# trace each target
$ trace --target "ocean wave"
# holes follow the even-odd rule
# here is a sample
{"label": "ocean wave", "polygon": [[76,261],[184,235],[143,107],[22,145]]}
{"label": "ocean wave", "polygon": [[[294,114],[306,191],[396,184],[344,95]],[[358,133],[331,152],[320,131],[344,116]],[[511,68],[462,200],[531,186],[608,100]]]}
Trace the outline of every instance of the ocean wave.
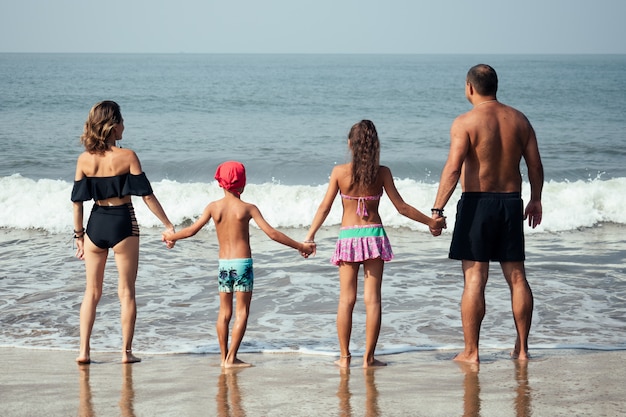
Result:
{"label": "ocean wave", "polygon": [[[590,180],[564,181],[546,181],[543,191],[543,223],[534,230],[527,228],[529,232],[559,232],[593,227],[605,223],[626,224],[626,197],[623,192],[626,187],[626,178],[614,178],[606,180],[598,178]],[[70,200],[72,184],[64,180],[46,179],[34,180],[16,174],[0,178],[0,203],[3,208],[3,214],[0,218],[0,228],[39,229],[52,233],[65,233],[72,228],[72,206]],[[282,228],[307,228],[326,191],[326,185],[286,185],[278,183],[249,184],[242,196],[243,200],[257,205],[270,224]],[[194,182],[183,183],[166,179],[152,183],[155,193],[166,210],[171,221],[177,225],[185,225],[196,219],[208,203],[223,196],[223,192],[215,182],[208,183]],[[436,195],[438,184],[430,184],[408,179],[396,179],[396,185],[405,201],[428,214]],[[427,232],[427,227],[398,214],[388,198],[382,198],[380,212],[386,227],[408,228]],[[160,223],[140,200],[135,198],[135,207],[138,221],[142,227],[160,227]],[[462,193],[458,186],[446,209],[449,233],[454,225],[456,202]],[[341,220],[341,203],[338,197],[324,225],[330,226],[339,225]],[[526,201],[529,197],[530,188],[528,183],[523,183],[522,196]],[[91,207],[91,202],[85,202],[86,213]]]}

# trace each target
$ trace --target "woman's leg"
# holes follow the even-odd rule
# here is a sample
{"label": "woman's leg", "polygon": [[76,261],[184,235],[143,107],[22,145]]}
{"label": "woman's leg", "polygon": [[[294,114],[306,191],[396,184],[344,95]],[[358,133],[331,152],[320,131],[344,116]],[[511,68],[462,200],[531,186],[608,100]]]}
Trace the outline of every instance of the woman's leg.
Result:
{"label": "woman's leg", "polygon": [[113,247],[119,277],[118,280],[118,295],[120,300],[121,310],[121,320],[123,344],[122,355],[122,363],[128,363],[138,362],[141,360],[132,354],[132,343],[134,334],[136,315],[135,284],[138,270],[139,248],[139,236],[129,236]]}
{"label": "woman's leg", "polygon": [[352,317],[357,295],[357,281],[360,264],[356,263],[342,262],[339,266],[340,292],[337,316],[337,328],[340,350],[340,359],[334,363],[340,367],[349,367],[351,356],[349,348],[352,326]]}
{"label": "woman's leg", "polygon": [[364,261],[364,302],[366,310],[366,344],[363,365],[364,368],[375,366],[385,366],[386,363],[376,360],[374,357],[375,350],[380,332],[382,311],[381,304],[381,293],[384,262],[379,258]]}
{"label": "woman's leg", "polygon": [[85,253],[84,258],[86,273],[86,287],[80,311],[80,351],[76,361],[80,363],[90,363],[90,339],[96,315],[96,308],[102,294],[103,283],[105,266],[108,254],[108,250],[97,247],[85,233]]}

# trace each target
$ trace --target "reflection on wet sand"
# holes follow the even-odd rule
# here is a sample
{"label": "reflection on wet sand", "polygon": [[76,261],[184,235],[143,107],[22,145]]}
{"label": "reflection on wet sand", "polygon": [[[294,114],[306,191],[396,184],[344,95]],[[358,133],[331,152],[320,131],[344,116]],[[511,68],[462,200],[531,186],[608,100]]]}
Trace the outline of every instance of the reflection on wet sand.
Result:
{"label": "reflection on wet sand", "polygon": [[377,368],[369,368],[364,370],[365,383],[366,391],[366,411],[365,415],[368,417],[379,417],[381,414],[380,409],[378,403],[379,392],[375,381],[375,377],[374,373],[376,372]]}
{"label": "reflection on wet sand", "polygon": [[479,375],[480,365],[476,364],[457,362],[465,376],[463,383],[464,388],[463,407],[463,417],[480,417],[481,406],[480,393],[480,386]]}
{"label": "reflection on wet sand", "polygon": [[350,400],[352,396],[349,385],[350,373],[350,368],[340,368],[339,371],[340,379],[338,389],[336,394],[339,399],[339,417],[352,417],[352,412],[351,402]]}
{"label": "reflection on wet sand", "polygon": [[91,389],[90,382],[90,365],[78,365],[79,373],[79,404],[78,415],[81,417],[91,417],[95,416],[93,405]]}
{"label": "reflection on wet sand", "polygon": [[[365,386],[365,416],[370,417],[377,417],[382,416],[378,402],[379,392],[375,380],[375,373],[378,368],[369,368],[363,370]],[[340,378],[337,392],[337,396],[339,400],[339,416],[344,417],[349,417],[353,416],[353,410],[352,399],[353,395],[350,390],[350,368],[339,368],[339,374]]]}
{"label": "reflection on wet sand", "polygon": [[[79,406],[78,415],[81,417],[94,417],[97,415],[94,409],[93,402],[93,398],[90,380],[90,375],[91,365],[79,365]],[[135,417],[134,406],[134,392],[132,376],[132,364],[124,364],[122,367],[122,381],[119,404],[120,410],[120,415],[124,417]]]}
{"label": "reflection on wet sand", "polygon": [[529,417],[532,415],[531,396],[531,388],[528,379],[528,361],[519,361],[515,361],[515,378],[517,382],[517,393],[514,404],[517,417]]}
{"label": "reflection on wet sand", "polygon": [[[479,376],[480,366],[477,364],[459,363],[458,364],[465,375],[463,384],[464,386],[464,398],[463,405],[464,410],[463,417],[480,417],[481,413],[480,384]],[[529,384],[528,377],[528,361],[522,361],[514,360],[516,385],[513,403],[513,410],[516,417],[530,417],[533,413],[531,403],[532,391]]]}
{"label": "reflection on wet sand", "polygon": [[216,397],[217,413],[217,417],[245,417],[246,413],[242,406],[241,395],[238,383],[238,374],[243,368],[223,368],[218,380]]}
{"label": "reflection on wet sand", "polygon": [[133,378],[132,374],[133,366],[132,364],[122,364],[122,384],[119,404],[121,416],[126,417],[135,417],[134,406],[134,398],[135,396],[133,384]]}

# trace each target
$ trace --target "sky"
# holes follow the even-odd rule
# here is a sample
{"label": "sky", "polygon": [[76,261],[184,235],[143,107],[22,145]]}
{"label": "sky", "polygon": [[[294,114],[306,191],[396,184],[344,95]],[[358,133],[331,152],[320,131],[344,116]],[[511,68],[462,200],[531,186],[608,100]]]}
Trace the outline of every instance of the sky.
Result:
{"label": "sky", "polygon": [[626,0],[337,0],[111,0],[105,1],[83,0],[0,0],[0,52],[173,53],[397,53],[420,54],[549,54],[626,53]]}

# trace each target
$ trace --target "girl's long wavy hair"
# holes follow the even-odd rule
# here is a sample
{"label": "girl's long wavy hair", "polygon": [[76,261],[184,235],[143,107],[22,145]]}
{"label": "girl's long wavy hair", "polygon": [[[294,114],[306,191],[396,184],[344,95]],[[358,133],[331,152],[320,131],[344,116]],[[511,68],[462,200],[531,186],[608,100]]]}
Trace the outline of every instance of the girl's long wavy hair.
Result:
{"label": "girl's long wavy hair", "polygon": [[368,187],[374,183],[377,177],[379,168],[380,145],[375,125],[369,120],[363,120],[352,126],[348,136],[352,153],[352,184],[363,188]]}
{"label": "girl's long wavy hair", "polygon": [[84,126],[84,131],[80,139],[87,152],[92,153],[103,153],[111,148],[111,141],[108,140],[115,126],[123,121],[119,105],[113,101],[103,101],[94,105],[91,109]]}

